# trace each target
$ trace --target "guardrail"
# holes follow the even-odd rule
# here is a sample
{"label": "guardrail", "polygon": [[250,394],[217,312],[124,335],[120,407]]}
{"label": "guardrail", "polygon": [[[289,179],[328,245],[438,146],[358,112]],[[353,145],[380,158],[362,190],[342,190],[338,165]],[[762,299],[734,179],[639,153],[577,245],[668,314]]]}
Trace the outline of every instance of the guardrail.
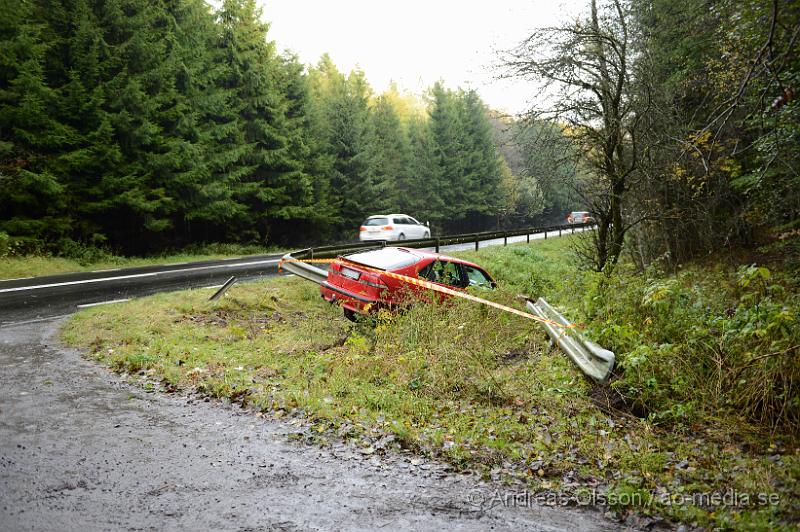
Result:
{"label": "guardrail", "polygon": [[542,318],[559,323],[565,327],[557,327],[546,322],[542,323],[553,343],[557,344],[585,374],[599,383],[605,383],[611,375],[615,364],[615,354],[586,339],[582,335],[572,328],[572,324],[561,314],[546,302],[543,298],[539,298],[536,302],[528,301],[526,305],[530,312]]}
{"label": "guardrail", "polygon": [[[349,252],[393,246],[417,248],[434,247],[438,253],[441,246],[474,242],[476,251],[481,241],[504,238],[506,245],[508,237],[513,237],[527,235],[530,242],[530,235],[544,233],[546,237],[549,232],[559,231],[559,236],[564,231],[592,227],[591,223],[505,231],[474,233],[435,238],[387,242],[388,241],[366,242],[304,249],[283,256],[282,268],[289,272],[318,284],[323,284],[327,279],[327,271],[307,262],[300,262],[306,260],[334,258]],[[542,323],[552,341],[560,347],[586,375],[600,383],[606,382],[611,374],[615,363],[615,354],[584,338],[581,334],[574,330],[571,323],[541,298],[535,302],[527,301],[527,308],[531,313],[547,320],[551,320],[564,326],[560,327],[546,323]]]}
{"label": "guardrail", "polygon": [[297,259],[334,258],[344,253],[373,248],[387,247],[434,248],[437,254],[441,247],[458,244],[474,243],[477,251],[481,242],[503,238],[507,242],[508,238],[520,236],[527,236],[527,242],[531,241],[529,236],[543,233],[546,240],[548,234],[558,230],[560,236],[564,232],[593,227],[594,223],[583,223],[581,224],[569,224],[532,228],[526,228],[507,231],[491,231],[417,239],[398,241],[376,241],[315,247],[296,251],[291,253],[291,258]]}
{"label": "guardrail", "polygon": [[438,253],[441,247],[458,244],[474,243],[476,252],[482,242],[504,238],[504,246],[510,237],[527,236],[527,241],[530,242],[530,236],[543,233],[546,240],[548,233],[558,231],[560,237],[563,232],[592,227],[593,223],[583,223],[519,229],[507,231],[493,231],[453,235],[423,239],[417,239],[398,241],[376,241],[315,247],[300,250],[284,255],[282,268],[291,273],[321,285],[327,278],[327,271],[316,267],[311,264],[291,261],[335,258],[346,253],[369,249],[374,249],[386,247],[433,248]]}

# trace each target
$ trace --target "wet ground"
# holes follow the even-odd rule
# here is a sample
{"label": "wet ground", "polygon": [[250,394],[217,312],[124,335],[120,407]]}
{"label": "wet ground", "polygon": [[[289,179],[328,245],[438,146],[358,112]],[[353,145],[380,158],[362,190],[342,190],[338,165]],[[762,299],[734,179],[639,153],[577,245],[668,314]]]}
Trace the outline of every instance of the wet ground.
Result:
{"label": "wet ground", "polygon": [[299,431],[287,422],[265,420],[237,407],[185,397],[149,392],[130,384],[58,342],[58,328],[77,305],[211,284],[237,268],[248,275],[272,273],[272,257],[265,257],[262,273],[245,264],[210,265],[211,275],[193,265],[141,271],[107,285],[95,280],[118,274],[99,271],[49,282],[51,286],[25,292],[16,288],[38,282],[31,279],[5,283],[0,306],[0,530],[238,530],[611,530],[618,527],[595,509],[547,507],[500,486],[487,484],[410,454],[391,454],[385,457],[365,456],[341,441],[325,448],[298,442],[290,433]]}
{"label": "wet ground", "polygon": [[507,495],[503,488],[447,471],[445,466],[407,455],[366,458],[344,443],[322,448],[298,442],[287,435],[294,429],[286,422],[264,420],[236,407],[147,391],[123,381],[103,367],[82,358],[78,352],[58,346],[57,333],[62,318],[0,327],[0,530],[378,530],[610,530],[618,527],[596,510],[580,508],[553,508],[525,503],[519,508],[498,503],[498,494]]}

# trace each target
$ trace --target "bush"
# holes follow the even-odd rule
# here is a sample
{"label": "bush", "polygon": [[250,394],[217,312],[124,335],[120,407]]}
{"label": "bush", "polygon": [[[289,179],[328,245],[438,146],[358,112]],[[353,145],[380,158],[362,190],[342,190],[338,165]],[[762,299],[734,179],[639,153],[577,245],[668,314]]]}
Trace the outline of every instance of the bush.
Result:
{"label": "bush", "polygon": [[55,255],[75,260],[81,265],[84,266],[94,263],[113,260],[115,257],[109,250],[95,245],[89,245],[66,238],[61,238],[51,248]]}
{"label": "bush", "polygon": [[4,258],[11,255],[11,240],[8,234],[5,232],[0,231],[0,258]]}
{"label": "bush", "polygon": [[605,346],[615,351],[622,376],[613,385],[626,399],[649,414],[654,422],[681,425],[697,422],[703,413],[713,416],[724,410],[752,421],[795,432],[800,428],[800,366],[797,355],[800,333],[795,321],[800,307],[794,278],[777,278],[766,267],[751,265],[732,271],[710,271],[704,268],[692,268],[670,277],[635,276],[621,270],[588,295],[591,326],[587,333]]}

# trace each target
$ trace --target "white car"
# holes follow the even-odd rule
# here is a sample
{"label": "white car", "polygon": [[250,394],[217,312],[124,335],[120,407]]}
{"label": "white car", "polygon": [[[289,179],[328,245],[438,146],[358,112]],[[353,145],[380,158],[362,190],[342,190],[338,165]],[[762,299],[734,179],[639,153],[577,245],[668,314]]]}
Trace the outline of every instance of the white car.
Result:
{"label": "white car", "polygon": [[388,214],[371,216],[361,225],[359,235],[360,241],[387,240],[402,240],[428,238],[432,235],[428,226],[405,214]]}

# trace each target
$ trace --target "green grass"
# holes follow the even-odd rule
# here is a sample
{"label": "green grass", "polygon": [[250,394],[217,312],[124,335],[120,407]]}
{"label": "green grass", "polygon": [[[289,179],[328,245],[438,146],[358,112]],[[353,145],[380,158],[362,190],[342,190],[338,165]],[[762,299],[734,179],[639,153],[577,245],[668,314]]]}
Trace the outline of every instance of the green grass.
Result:
{"label": "green grass", "polygon": [[[554,490],[579,496],[595,484],[612,494],[643,494],[647,502],[613,507],[622,516],[629,512],[664,515],[673,520],[723,528],[787,529],[798,520],[799,450],[790,434],[766,431],[749,416],[737,415],[735,408],[708,410],[695,408],[683,418],[649,415],[641,419],[622,411],[601,411],[589,395],[598,392],[558,350],[549,350],[547,338],[534,322],[462,301],[442,305],[420,304],[399,315],[382,314],[373,322],[348,323],[338,309],[323,302],[315,285],[296,278],[280,278],[232,288],[223,300],[210,304],[207,290],[163,294],[109,307],[98,307],[80,312],[65,326],[64,339],[120,372],[161,383],[169,389],[193,390],[238,401],[261,412],[305,419],[321,445],[336,437],[351,438],[364,446],[364,453],[379,452],[386,441],[450,462],[457,468],[479,469],[485,476],[522,479],[535,491]],[[615,298],[602,298],[610,304],[626,305],[635,298],[613,280],[598,289],[596,276],[577,270],[568,237],[544,242],[461,254],[487,267],[502,285],[490,298],[516,307],[515,294],[544,295],[578,322],[590,320],[586,333],[616,349],[621,363],[629,366],[629,353],[638,351],[631,333],[603,333],[616,316],[605,306],[601,318],[591,303],[609,285],[622,292]],[[776,494],[779,504],[724,508],[664,504],[666,496],[731,491],[750,494]],[[643,378],[644,364],[622,375],[622,393]],[[636,340],[648,345],[656,334],[630,322],[629,329],[646,335]],[[675,405],[647,395],[653,413]],[[633,292],[643,288],[626,272]],[[635,318],[619,308],[620,319]]]}
{"label": "green grass", "polygon": [[65,273],[145,266],[230,258],[252,254],[274,253],[275,249],[250,246],[222,245],[202,247],[190,250],[149,257],[126,257],[113,255],[106,253],[97,253],[87,259],[62,257],[49,255],[35,255],[0,257],[0,280],[44,276]]}

